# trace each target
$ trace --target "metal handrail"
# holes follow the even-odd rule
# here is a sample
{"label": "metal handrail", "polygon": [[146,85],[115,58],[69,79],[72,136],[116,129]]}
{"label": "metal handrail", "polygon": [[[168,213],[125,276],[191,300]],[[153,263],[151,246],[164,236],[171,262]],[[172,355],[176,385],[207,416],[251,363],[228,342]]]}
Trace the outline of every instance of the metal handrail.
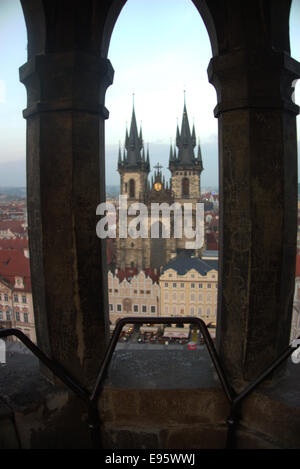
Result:
{"label": "metal handrail", "polygon": [[240,419],[240,403],[260,384],[284,362],[299,346],[291,344],[269,367],[260,374],[258,378],[244,388],[241,392],[237,394],[230,385],[221,362],[214,345],[205,322],[199,318],[193,317],[161,317],[157,318],[141,317],[128,317],[119,320],[113,333],[107,349],[91,393],[82,387],[78,381],[67,372],[60,364],[46,356],[23,332],[17,329],[0,329],[0,338],[14,335],[19,338],[26,347],[57,377],[71,390],[86,403],[88,412],[88,422],[92,445],[93,448],[99,448],[101,443],[100,426],[100,421],[98,409],[98,400],[103,390],[103,386],[106,375],[112,356],[117,344],[121,331],[126,324],[141,324],[148,323],[150,319],[152,324],[193,324],[198,327],[202,335],[225,394],[230,404],[230,414],[226,421],[228,428],[226,446],[227,449],[235,448],[235,438],[237,426]]}
{"label": "metal handrail", "polygon": [[[287,347],[277,359],[273,362],[252,382],[248,384],[245,388],[232,399],[231,405],[230,414],[227,420],[228,429],[226,447],[228,449],[234,449],[236,441],[235,440],[235,434],[238,423],[241,417],[240,412],[241,402],[256,388],[268,377],[298,348],[300,344],[296,345],[291,344]],[[300,335],[297,339],[297,342],[300,338]]]}
{"label": "metal handrail", "polygon": [[89,403],[89,392],[80,385],[75,378],[70,375],[62,366],[54,360],[49,358],[45,353],[30,340],[23,332],[18,329],[11,328],[9,329],[0,329],[0,338],[5,337],[12,336],[16,336],[52,373],[57,377],[71,390],[81,398],[84,402]]}
{"label": "metal handrail", "polygon": [[[205,322],[199,318],[191,317],[161,317],[157,318],[141,317],[128,317],[119,320],[112,335],[109,345],[107,349],[94,386],[90,398],[90,421],[95,420],[95,414],[97,410],[97,402],[103,390],[103,385],[108,367],[110,363],[112,355],[114,351],[123,327],[127,324],[141,324],[148,323],[151,319],[151,324],[167,324],[171,323],[176,324],[193,324],[199,327],[203,337],[216,371],[219,377],[222,387],[229,402],[232,403],[233,399],[235,395],[234,391],[230,386],[219,358],[215,349],[214,344],[209,333]],[[96,425],[90,424],[90,430],[94,448],[98,441],[99,443],[101,436],[98,421],[94,424]]]}

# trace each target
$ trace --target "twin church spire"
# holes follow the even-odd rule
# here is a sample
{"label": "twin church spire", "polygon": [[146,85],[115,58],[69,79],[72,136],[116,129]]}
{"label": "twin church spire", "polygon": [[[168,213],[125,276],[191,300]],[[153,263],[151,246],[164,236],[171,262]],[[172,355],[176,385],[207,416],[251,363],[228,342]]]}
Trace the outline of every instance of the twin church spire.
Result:
{"label": "twin church spire", "polygon": [[[171,171],[178,168],[183,169],[192,169],[196,167],[200,173],[203,169],[202,156],[199,142],[197,152],[195,156],[196,138],[195,125],[193,125],[191,133],[190,128],[185,99],[181,127],[180,132],[177,122],[176,137],[176,145],[170,145],[169,168]],[[138,131],[135,113],[134,102],[133,103],[132,115],[129,133],[127,127],[126,131],[124,151],[122,156],[121,145],[119,149],[118,170],[127,170],[132,171],[137,170],[149,173],[150,167],[149,148],[145,151],[142,133],[142,128]]]}

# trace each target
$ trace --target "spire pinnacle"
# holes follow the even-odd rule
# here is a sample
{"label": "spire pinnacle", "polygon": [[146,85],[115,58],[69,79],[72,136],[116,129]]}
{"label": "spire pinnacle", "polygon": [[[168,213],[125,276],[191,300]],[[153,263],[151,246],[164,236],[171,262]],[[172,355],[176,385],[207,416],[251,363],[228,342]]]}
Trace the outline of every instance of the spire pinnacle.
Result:
{"label": "spire pinnacle", "polygon": [[179,147],[180,143],[180,135],[179,130],[178,119],[177,117],[177,122],[176,137],[176,146]]}
{"label": "spire pinnacle", "polygon": [[142,121],[140,121],[140,127],[139,138],[140,146],[143,147],[143,143],[142,128]]}
{"label": "spire pinnacle", "polygon": [[194,149],[196,145],[196,140],[195,127],[193,122],[192,135],[191,137],[192,141],[192,145]]}
{"label": "spire pinnacle", "polygon": [[175,157],[174,159],[173,151],[172,138],[170,138],[170,151],[169,158],[169,162],[174,161]]}
{"label": "spire pinnacle", "polygon": [[[176,148],[173,150],[172,148],[172,158],[173,162],[176,162],[176,165],[180,164],[184,166],[192,166],[195,162],[195,158],[194,149],[196,145],[196,135],[194,123],[191,131],[189,123],[188,115],[186,107],[186,93],[184,89],[184,102],[183,113],[182,117],[181,130],[179,131],[178,121],[177,120],[176,137],[176,146],[178,149],[178,153],[176,156]],[[170,162],[171,160],[171,154],[170,156]]]}
{"label": "spire pinnacle", "polygon": [[141,170],[149,172],[148,165],[145,168],[145,153],[143,140],[142,127],[141,125],[139,131],[138,129],[137,122],[135,112],[134,92],[132,95],[132,115],[130,124],[130,128],[128,131],[128,126],[126,122],[126,130],[125,143],[126,155],[123,159],[124,168],[141,169]]}
{"label": "spire pinnacle", "polygon": [[200,138],[198,138],[198,147],[197,158],[197,162],[199,166],[201,172],[202,172],[204,168],[203,166],[202,155],[200,143]]}

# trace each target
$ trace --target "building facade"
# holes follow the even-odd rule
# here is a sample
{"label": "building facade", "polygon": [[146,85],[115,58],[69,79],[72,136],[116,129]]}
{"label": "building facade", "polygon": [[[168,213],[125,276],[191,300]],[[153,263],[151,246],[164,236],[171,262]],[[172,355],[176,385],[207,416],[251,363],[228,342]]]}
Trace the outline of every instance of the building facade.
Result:
{"label": "building facade", "polygon": [[210,259],[202,260],[196,257],[190,257],[182,253],[165,266],[159,280],[160,285],[161,303],[161,316],[196,316],[204,320],[206,324],[212,323],[216,323],[218,288],[218,261]]}
{"label": "building facade", "polygon": [[118,319],[130,316],[149,316],[149,321],[151,317],[157,317],[160,313],[160,288],[158,282],[158,277],[152,275],[152,277],[143,271],[138,272],[134,269],[128,269],[124,271],[108,272],[109,303],[109,316],[111,324],[115,324]]}
{"label": "building facade", "polygon": [[0,328],[15,328],[20,330],[29,338],[36,343],[36,339],[35,324],[31,285],[29,265],[29,259],[20,251],[8,251],[0,250]]}

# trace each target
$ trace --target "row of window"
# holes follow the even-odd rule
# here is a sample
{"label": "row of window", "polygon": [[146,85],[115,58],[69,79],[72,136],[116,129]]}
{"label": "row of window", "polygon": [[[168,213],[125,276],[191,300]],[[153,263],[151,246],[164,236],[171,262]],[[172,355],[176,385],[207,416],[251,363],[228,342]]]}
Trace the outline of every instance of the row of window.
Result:
{"label": "row of window", "polygon": [[[208,289],[214,288],[213,287],[211,283],[201,283],[195,284],[197,283],[191,283],[189,288],[196,289],[198,284],[198,288],[202,289],[204,285],[204,289],[205,288],[205,284]],[[172,286],[174,288],[178,288],[179,285],[180,287],[181,288],[185,288],[185,283],[179,283],[179,284],[175,282],[171,283],[165,282],[164,286],[167,288]],[[218,288],[218,284],[216,282],[215,286],[216,290]]]}
{"label": "row of window", "polygon": [[[26,305],[27,301],[26,295],[22,295],[21,297],[21,301],[24,305],[25,303]],[[19,300],[19,296],[16,294],[13,295],[14,299],[15,304],[16,303],[20,302]]]}
{"label": "row of window", "polygon": [[[198,287],[199,289],[205,288],[205,286],[209,289],[213,288],[213,284],[209,283],[201,283],[195,284],[197,283],[190,283],[190,288],[194,289]],[[185,283],[177,283],[175,282],[171,283],[165,282],[164,285],[165,288],[172,287],[172,288],[176,288],[180,287],[181,288],[185,288]],[[135,294],[145,294],[149,295],[151,294],[151,290],[138,290],[136,289],[132,291]],[[108,293],[114,293],[119,294],[121,290],[117,289],[114,289],[114,290],[110,288]],[[216,289],[218,288],[218,283],[214,284]]]}
{"label": "row of window", "polygon": [[[217,291],[213,296],[211,293],[207,293],[204,298],[203,294],[199,294],[196,300],[196,294],[191,292],[189,297],[191,302],[195,301],[204,302],[202,301],[208,302],[217,301]],[[177,301],[180,297],[179,301],[185,301],[186,299],[185,293],[180,293],[179,298],[177,294],[178,293],[172,293],[171,297],[173,301]],[[169,293],[165,292],[164,297],[165,301],[169,300]]]}
{"label": "row of window", "polygon": [[[0,301],[4,301],[8,302],[9,301],[9,297],[7,293],[3,294],[0,293]],[[21,302],[25,304],[27,303],[27,300],[26,295],[22,295],[21,298]],[[19,302],[19,298],[18,294],[14,294],[13,296],[14,302],[18,303]]]}
{"label": "row of window", "polygon": [[[133,294],[138,294],[142,295],[146,294],[147,295],[151,295],[151,290],[133,290]],[[109,289],[109,293],[121,294],[120,290],[116,289],[112,290],[114,289]]]}
{"label": "row of window", "polygon": [[[212,273],[211,278],[215,279],[216,278],[216,274],[213,274]],[[169,273],[168,276],[170,278],[172,278],[173,277],[173,273]],[[191,274],[190,277],[194,279],[195,278],[195,274]]]}
{"label": "row of window", "polygon": [[[196,315],[197,313],[199,316],[206,317],[204,316],[209,317],[213,314],[213,309],[209,307],[205,308],[203,307],[199,307],[197,308],[192,306],[186,313],[192,316]],[[176,305],[172,306],[172,310],[168,305],[165,305],[164,311],[167,316],[171,311],[174,314],[185,314],[185,307],[183,306],[178,306]],[[214,313],[216,316],[216,309]]]}
{"label": "row of window", "polygon": [[[7,320],[7,321],[11,321],[12,319],[12,312],[10,311],[6,311],[6,315],[5,313],[6,319],[4,319],[4,313],[1,309],[0,311],[0,321]],[[21,319],[21,313],[19,312],[15,312],[16,323],[17,322],[22,322]],[[29,318],[28,313],[23,313],[23,322],[25,323],[29,323]]]}
{"label": "row of window", "polygon": [[[156,306],[154,305],[149,306],[145,305],[140,306],[135,304],[134,306],[133,304],[133,312],[136,313],[146,313],[151,312],[149,313],[155,314],[156,312]],[[109,304],[109,308],[110,312],[123,312],[122,304],[118,304],[114,306],[113,304]],[[126,313],[128,312],[127,310]]]}

